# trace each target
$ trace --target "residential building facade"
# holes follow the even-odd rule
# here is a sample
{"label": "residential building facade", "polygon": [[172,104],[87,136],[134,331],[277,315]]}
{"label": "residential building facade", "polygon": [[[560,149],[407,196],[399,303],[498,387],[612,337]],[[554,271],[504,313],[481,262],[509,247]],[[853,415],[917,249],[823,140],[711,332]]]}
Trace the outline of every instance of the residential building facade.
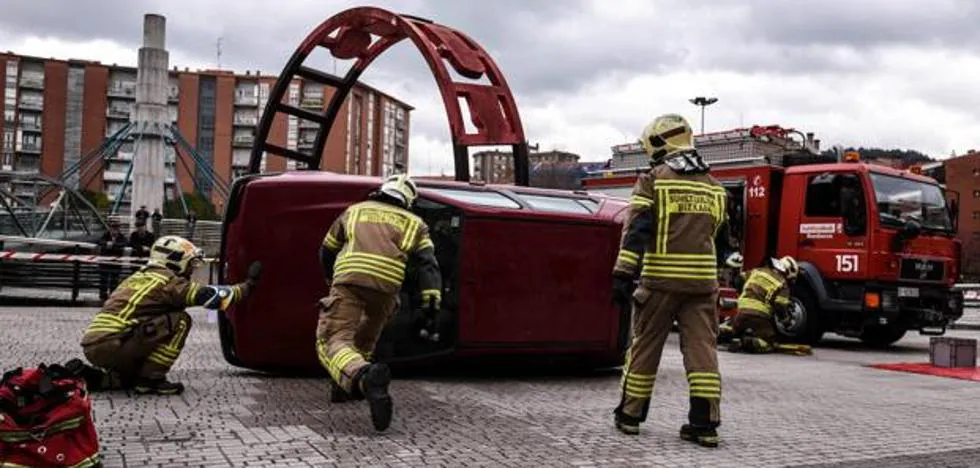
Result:
{"label": "residential building facade", "polygon": [[[513,152],[494,151],[483,151],[473,154],[473,179],[492,184],[506,184],[514,182],[514,167]],[[542,165],[555,166],[561,164],[577,164],[580,158],[577,154],[555,150],[540,152],[531,152],[528,157],[529,163],[529,170],[533,173],[536,167],[540,169]]]}
{"label": "residential building facade", "polygon": [[[0,105],[4,118],[0,125],[0,170],[37,173],[57,178],[134,118],[137,68],[80,60],[56,60],[5,53],[0,53],[0,82],[4,83]],[[179,129],[181,135],[226,184],[247,170],[257,127],[277,77],[248,71],[243,74],[220,70],[180,70],[175,66],[169,75],[168,101],[171,123]],[[345,100],[324,149],[320,169],[345,173],[384,176],[395,172],[397,166],[408,167],[410,105],[360,82]],[[130,135],[106,164],[68,179],[75,187],[104,192],[113,200],[121,188],[138,142]],[[178,192],[191,193],[198,187],[218,200],[209,177],[183,151],[168,145],[166,156],[168,200]],[[306,153],[312,149],[318,127],[315,123],[280,114],[273,121],[269,142]],[[308,110],[324,110],[335,89],[296,78],[291,84],[285,101]],[[297,169],[297,163],[274,155],[265,154],[260,168],[264,173]],[[34,194],[29,184],[9,188],[15,195],[29,197]]]}

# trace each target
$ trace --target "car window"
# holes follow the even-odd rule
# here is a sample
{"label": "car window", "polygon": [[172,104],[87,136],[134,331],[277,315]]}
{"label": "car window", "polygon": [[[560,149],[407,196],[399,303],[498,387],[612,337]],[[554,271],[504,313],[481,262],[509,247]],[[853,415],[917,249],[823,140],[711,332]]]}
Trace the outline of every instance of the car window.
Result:
{"label": "car window", "polygon": [[496,192],[464,190],[459,190],[440,188],[427,188],[427,190],[452,199],[469,204],[486,206],[490,207],[520,209],[520,205],[516,202]]}
{"label": "car window", "polygon": [[599,203],[593,200],[589,199],[577,199],[578,202],[584,205],[589,209],[591,213],[597,212],[599,208]]}
{"label": "car window", "polygon": [[588,207],[580,203],[575,199],[547,196],[524,194],[516,194],[523,199],[535,210],[546,211],[570,213],[589,214],[594,213]]}
{"label": "car window", "polygon": [[602,193],[611,196],[622,198],[630,198],[633,190],[632,186],[627,187],[597,187],[588,189],[591,192]]}

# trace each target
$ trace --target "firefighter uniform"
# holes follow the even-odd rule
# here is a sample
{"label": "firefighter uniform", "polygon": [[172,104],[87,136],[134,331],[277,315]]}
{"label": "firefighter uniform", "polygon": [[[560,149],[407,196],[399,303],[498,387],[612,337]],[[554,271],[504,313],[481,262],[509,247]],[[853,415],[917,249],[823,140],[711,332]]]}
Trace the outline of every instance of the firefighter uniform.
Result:
{"label": "firefighter uniform", "polygon": [[730,324],[732,340],[729,350],[762,353],[782,351],[798,354],[808,354],[810,347],[795,345],[781,345],[776,343],[776,333],[773,325],[776,317],[790,305],[790,283],[798,274],[798,266],[793,258],[788,256],[780,259],[771,259],[772,266],[753,269],[748,275],[738,301],[738,312]]}
{"label": "firefighter uniform", "polygon": [[153,244],[147,265],[126,279],[115,289],[87,328],[81,341],[84,354],[90,363],[107,372],[103,388],[133,387],[137,394],[180,394],[184,386],[177,382],[167,382],[166,375],[181,353],[192,325],[191,316],[184,311],[185,307],[196,306],[222,310],[246,296],[258,280],[261,267],[257,262],[250,267],[248,281],[232,286],[201,285],[189,279],[194,267],[199,264],[203,256],[202,252],[186,239],[174,236],[164,236]]}
{"label": "firefighter uniform", "polygon": [[[719,260],[735,262],[727,230],[726,191],[708,172],[707,166],[693,148],[693,135],[687,122],[677,114],[659,117],[645,129],[641,142],[651,157],[653,169],[639,177],[633,189],[619,253],[614,269],[614,295],[621,301],[632,299],[633,337],[626,356],[621,383],[622,399],[615,411],[616,427],[623,432],[635,435],[646,418],[664,345],[674,320],[678,322],[690,397],[689,424],[682,426],[681,437],[708,446],[717,446],[718,437],[715,429],[720,423],[721,378],[718,367],[716,346],[718,273]],[[634,291],[630,286],[638,272],[641,283]]]}
{"label": "firefighter uniform", "polygon": [[329,295],[320,301],[320,316],[316,334],[316,347],[319,360],[332,378],[332,401],[366,398],[369,402],[374,426],[378,430],[385,430],[390,423],[392,404],[387,392],[391,373],[384,363],[371,363],[372,354],[383,328],[396,312],[407,261],[418,260],[423,306],[430,315],[440,308],[441,296],[441,278],[427,226],[423,220],[408,210],[417,195],[415,184],[406,175],[396,175],[389,178],[369,200],[355,204],[346,209],[331,226],[324,239],[321,249],[321,261],[331,285]]}

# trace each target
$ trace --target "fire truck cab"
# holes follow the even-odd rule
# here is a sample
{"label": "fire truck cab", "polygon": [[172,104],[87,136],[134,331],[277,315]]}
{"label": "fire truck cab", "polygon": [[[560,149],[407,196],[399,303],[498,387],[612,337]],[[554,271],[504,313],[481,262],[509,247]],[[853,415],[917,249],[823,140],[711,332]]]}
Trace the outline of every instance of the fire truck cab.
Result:
{"label": "fire truck cab", "polygon": [[[729,212],[733,234],[744,257],[743,272],[766,264],[771,257],[790,255],[800,261],[801,273],[793,286],[789,319],[775,326],[784,339],[815,344],[827,331],[857,338],[871,345],[886,346],[900,340],[909,329],[925,334],[944,334],[947,325],[962,315],[962,294],[953,289],[960,269],[960,243],[955,237],[956,226],[946,203],[946,192],[935,180],[914,172],[861,162],[854,153],[841,162],[803,153],[785,156],[780,166],[769,164],[713,164],[711,173],[729,190]],[[635,175],[613,175],[584,181],[587,189],[622,196],[635,179]]]}

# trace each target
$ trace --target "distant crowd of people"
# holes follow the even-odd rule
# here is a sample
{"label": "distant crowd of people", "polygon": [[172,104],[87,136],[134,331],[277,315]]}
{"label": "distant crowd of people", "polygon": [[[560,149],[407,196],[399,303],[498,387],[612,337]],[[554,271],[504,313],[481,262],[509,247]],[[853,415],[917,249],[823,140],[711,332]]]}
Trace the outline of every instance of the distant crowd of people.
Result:
{"label": "distant crowd of people", "polygon": [[[98,240],[99,255],[109,257],[126,257],[125,248],[131,248],[130,257],[148,258],[150,254],[150,248],[161,234],[163,216],[158,208],[151,213],[147,211],[146,206],[142,206],[134,215],[134,230],[127,236],[121,232],[119,221],[110,220],[108,224],[109,230]],[[122,265],[104,264],[99,267],[100,275],[99,293],[102,300],[107,299],[108,295],[118,284]],[[191,210],[187,216],[187,224],[185,236],[191,237],[196,223],[196,214]],[[147,220],[152,224],[152,230],[147,230]]]}

